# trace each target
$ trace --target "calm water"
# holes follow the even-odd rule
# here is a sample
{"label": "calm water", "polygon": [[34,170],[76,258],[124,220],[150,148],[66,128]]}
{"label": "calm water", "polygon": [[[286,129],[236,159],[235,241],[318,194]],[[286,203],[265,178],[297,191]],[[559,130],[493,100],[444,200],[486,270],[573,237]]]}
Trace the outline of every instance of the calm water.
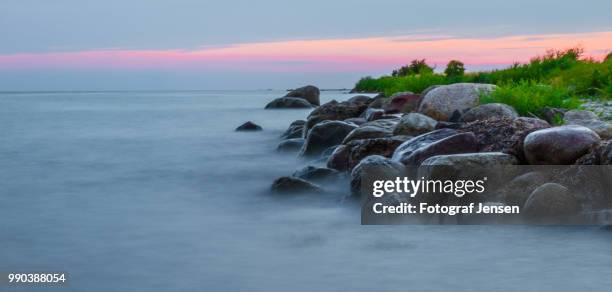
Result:
{"label": "calm water", "polygon": [[[278,137],[290,122],[307,116],[308,110],[264,111],[265,103],[282,92],[256,92],[187,92],[153,93],[141,92],[0,94],[0,271],[68,271],[72,282],[61,291],[404,291],[419,290],[488,291],[500,289],[530,291],[608,291],[612,285],[612,232],[596,228],[525,227],[519,226],[361,226],[358,207],[336,195],[278,198],[267,192],[274,177],[288,174],[308,162],[275,153]],[[238,133],[233,129],[249,119],[263,126],[264,132]],[[324,92],[322,100],[347,99],[348,95]]]}

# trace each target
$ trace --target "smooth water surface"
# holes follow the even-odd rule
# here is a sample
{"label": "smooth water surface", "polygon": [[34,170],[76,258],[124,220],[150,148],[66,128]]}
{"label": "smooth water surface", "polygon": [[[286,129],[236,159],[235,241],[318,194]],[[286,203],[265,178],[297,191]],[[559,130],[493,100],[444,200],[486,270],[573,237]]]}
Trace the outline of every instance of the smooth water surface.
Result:
{"label": "smooth water surface", "polygon": [[[290,173],[309,162],[274,152],[280,135],[291,121],[304,118],[309,110],[263,110],[264,104],[283,92],[264,91],[240,92],[197,92],[1,93],[0,101],[0,271],[68,271],[71,283],[61,291],[447,291],[592,291],[609,291],[612,286],[612,232],[596,227],[456,226],[360,226],[359,206],[339,195],[280,197],[267,191],[274,178]],[[248,120],[261,124],[265,131],[251,133],[235,132],[234,128]],[[345,93],[323,92],[322,101],[350,98]]]}

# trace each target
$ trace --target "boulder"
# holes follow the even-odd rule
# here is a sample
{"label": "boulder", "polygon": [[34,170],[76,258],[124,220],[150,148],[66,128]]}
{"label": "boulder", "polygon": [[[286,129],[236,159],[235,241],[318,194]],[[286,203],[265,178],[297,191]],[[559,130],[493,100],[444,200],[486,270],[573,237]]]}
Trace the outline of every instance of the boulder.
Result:
{"label": "boulder", "polygon": [[452,129],[439,129],[413,138],[408,140],[400,145],[394,152],[392,156],[392,160],[400,162],[406,157],[410,156],[413,152],[434,142],[456,134],[459,132]]}
{"label": "boulder", "polygon": [[327,103],[326,103],[312,111],[309,115],[305,126],[307,131],[314,127],[318,123],[325,120],[331,121],[336,120],[342,121],[351,118],[358,118],[367,107],[367,105],[359,103],[338,102],[334,100]]}
{"label": "boulder", "polygon": [[389,158],[392,156],[396,148],[409,138],[405,136],[396,136],[388,138],[381,138],[358,140],[353,141],[348,144],[349,149],[348,154],[348,169],[352,169],[364,158],[371,155],[378,155]]}
{"label": "boulder", "polygon": [[434,130],[436,126],[437,122],[433,119],[427,116],[417,113],[410,113],[405,115],[404,115],[394,129],[393,132],[394,135],[398,135],[417,136]]}
{"label": "boulder", "polygon": [[305,100],[311,104],[315,106],[319,106],[320,104],[319,95],[320,97],[320,92],[318,88],[314,86],[310,85],[295,89],[286,94],[285,97],[300,98],[301,98]]}
{"label": "boulder", "polygon": [[612,142],[610,139],[599,144],[595,145],[583,156],[576,161],[576,164],[581,165],[612,165]]}
{"label": "boulder", "polygon": [[273,182],[270,190],[274,193],[282,194],[295,193],[319,193],[323,192],[322,188],[317,185],[300,178],[294,177],[280,177]]}
{"label": "boulder", "polygon": [[352,103],[364,103],[366,104],[370,102],[372,98],[369,97],[364,95],[356,95],[358,96],[354,96],[347,100],[347,102]]}
{"label": "boulder", "polygon": [[250,121],[247,122],[236,128],[236,131],[261,131],[262,129],[262,127]]}
{"label": "boulder", "polygon": [[363,124],[367,122],[366,119],[362,118],[349,118],[344,120],[345,122],[354,124],[358,126]]}
{"label": "boulder", "polygon": [[503,165],[517,165],[518,161],[514,156],[499,152],[483,152],[479,153],[471,153],[455,154],[434,156],[427,159],[421,163],[421,166],[449,166],[459,170],[477,167],[491,167]]}
{"label": "boulder", "polygon": [[303,130],[305,122],[304,120],[297,120],[293,122],[292,122],[288,128],[281,136],[281,138],[290,139],[295,138],[299,138],[303,137]]}
{"label": "boulder", "polygon": [[439,88],[437,87],[445,86],[443,85],[432,85],[423,90],[420,94],[424,97],[428,93],[434,89]]}
{"label": "boulder", "polygon": [[376,120],[385,115],[385,111],[383,109],[371,108],[367,108],[362,115],[363,115],[366,120],[367,121],[371,121]]}
{"label": "boulder", "polygon": [[357,140],[365,139],[382,138],[391,136],[392,134],[390,130],[385,128],[373,125],[364,125],[355,129],[348,134],[343,141],[342,144],[346,144],[352,141]]}
{"label": "boulder", "polygon": [[341,121],[325,121],[315,125],[308,133],[306,140],[301,152],[301,156],[307,156],[318,155],[326,149],[332,146],[340,144],[349,133],[358,126]]}
{"label": "boulder", "polygon": [[435,88],[428,92],[423,98],[418,111],[439,121],[453,121],[458,120],[463,113],[479,104],[480,94],[491,92],[497,87],[495,85],[487,84],[463,83],[446,85]]}
{"label": "boulder", "polygon": [[408,113],[417,110],[422,98],[421,99],[421,95],[408,92],[402,92],[394,94],[390,97],[388,102],[383,105],[384,112],[392,114],[395,113]]}
{"label": "boulder", "polygon": [[347,145],[341,145],[335,148],[333,152],[328,159],[326,164],[328,168],[334,169],[340,171],[345,171],[349,169],[348,164],[348,157],[350,149]]}
{"label": "boulder", "polygon": [[427,144],[420,147],[408,155],[402,156],[400,162],[408,166],[419,166],[425,160],[430,157],[442,155],[477,152],[477,141],[474,133],[467,133],[458,133]]}
{"label": "boulder", "polygon": [[479,120],[484,120],[492,118],[506,118],[513,119],[518,118],[518,113],[510,106],[505,104],[499,103],[491,103],[477,106],[469,110],[461,116],[461,122],[471,122]]}
{"label": "boulder", "polygon": [[528,219],[538,223],[554,223],[571,222],[573,216],[577,215],[580,210],[579,202],[570,194],[567,188],[559,184],[553,183],[545,183],[537,188],[531,193],[524,206],[522,211]]}
{"label": "boulder", "polygon": [[373,97],[368,106],[368,108],[381,109],[382,109],[385,104],[391,99],[386,97],[385,98],[384,94],[380,94],[374,97]]}
{"label": "boulder", "polygon": [[[375,179],[392,178],[402,175],[404,171],[404,166],[400,163],[391,160],[382,156],[376,155],[371,155],[361,160],[361,161],[351,172],[351,192],[352,196],[359,196],[363,193],[361,191],[362,181],[364,181],[366,185],[371,185],[369,182]],[[366,189],[365,195],[368,194]]]}
{"label": "boulder", "polygon": [[294,172],[292,176],[295,177],[310,181],[323,181],[338,178],[340,173],[336,170],[328,168],[324,168],[312,166],[307,166]]}
{"label": "boulder", "polygon": [[594,113],[590,111],[580,110],[570,110],[565,113],[564,118],[565,124],[570,125],[578,125],[586,127],[592,130],[598,134],[602,139],[612,139],[612,123],[605,121],[600,120],[598,116]]}
{"label": "boulder", "polygon": [[599,144],[600,140],[599,136],[594,132],[586,127],[574,125],[568,125],[540,130],[533,132],[526,136],[523,147],[523,151],[527,160],[530,164],[557,165],[565,165],[572,164],[579,158],[587,153],[591,147]]}
{"label": "boulder", "polygon": [[531,194],[536,188],[550,180],[550,177],[544,172],[532,171],[517,176],[514,178],[499,191],[499,198],[506,204],[512,206],[523,206]]}
{"label": "boulder", "polygon": [[300,98],[284,97],[283,97],[275,99],[266,105],[265,109],[277,109],[298,108],[311,108],[314,106],[304,99]]}
{"label": "boulder", "polygon": [[288,139],[281,142],[279,144],[277,147],[277,151],[280,152],[297,152],[302,148],[305,141],[305,139],[303,138],[291,138],[293,139]]}
{"label": "boulder", "polygon": [[542,120],[535,118],[520,117],[515,119],[507,118],[493,118],[485,120],[479,120],[461,125],[459,131],[471,132],[475,134],[478,141],[478,152],[502,152],[511,154],[518,158],[521,162],[525,162],[523,151],[523,139],[530,133],[541,129],[550,128],[549,124]]}

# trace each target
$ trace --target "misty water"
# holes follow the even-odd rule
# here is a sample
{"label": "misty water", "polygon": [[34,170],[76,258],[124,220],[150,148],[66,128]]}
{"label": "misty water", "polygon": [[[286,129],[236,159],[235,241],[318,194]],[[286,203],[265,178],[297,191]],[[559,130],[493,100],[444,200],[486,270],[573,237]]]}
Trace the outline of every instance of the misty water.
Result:
{"label": "misty water", "polygon": [[[608,291],[612,285],[612,232],[600,227],[473,226],[361,226],[358,204],[337,194],[282,196],[269,194],[270,183],[277,177],[291,173],[309,162],[288,154],[278,154],[275,150],[280,135],[292,120],[305,118],[309,110],[263,110],[266,102],[284,93],[280,91],[200,92],[1,93],[0,102],[0,271],[64,271],[69,273],[70,284],[61,291],[425,291],[497,291],[501,289],[527,291]],[[249,133],[234,131],[235,127],[248,120],[261,124],[265,131]],[[322,92],[322,101],[347,99],[351,96],[338,92]]]}

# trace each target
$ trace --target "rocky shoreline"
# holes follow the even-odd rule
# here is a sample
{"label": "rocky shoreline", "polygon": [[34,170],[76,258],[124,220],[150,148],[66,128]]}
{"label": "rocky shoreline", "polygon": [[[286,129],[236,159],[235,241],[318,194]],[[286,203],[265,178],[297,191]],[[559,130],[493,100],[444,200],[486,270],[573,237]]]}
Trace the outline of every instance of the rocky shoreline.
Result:
{"label": "rocky shoreline", "polygon": [[[326,191],[323,182],[340,177],[347,177],[350,181],[350,192],[353,197],[361,196],[361,182],[367,174],[362,170],[374,167],[379,174],[399,175],[408,168],[441,165],[463,168],[514,165],[574,165],[570,168],[578,174],[582,166],[599,165],[609,167],[612,157],[612,126],[608,118],[602,119],[593,112],[593,107],[606,113],[611,112],[607,103],[602,107],[588,103],[588,110],[575,110],[549,109],[553,114],[546,120],[533,116],[520,116],[511,106],[504,104],[479,104],[480,94],[495,90],[497,86],[488,84],[459,83],[428,88],[421,95],[403,91],[390,97],[357,95],[343,102],[333,101],[320,105],[318,88],[311,86],[299,88],[269,103],[265,109],[302,108],[314,108],[304,120],[297,120],[290,124],[276,150],[282,152],[292,152],[301,157],[314,160],[313,164],[322,166],[308,166],[292,175],[275,179],[271,188],[274,193],[320,193]],[[527,214],[539,214],[545,217],[573,216],[595,212],[602,213],[612,208],[612,196],[609,191],[612,186],[612,171],[603,172],[604,177],[591,180],[600,185],[593,187],[588,195],[574,190],[580,186],[535,172],[512,179],[499,189],[513,190],[481,200],[486,203],[522,206]]]}

